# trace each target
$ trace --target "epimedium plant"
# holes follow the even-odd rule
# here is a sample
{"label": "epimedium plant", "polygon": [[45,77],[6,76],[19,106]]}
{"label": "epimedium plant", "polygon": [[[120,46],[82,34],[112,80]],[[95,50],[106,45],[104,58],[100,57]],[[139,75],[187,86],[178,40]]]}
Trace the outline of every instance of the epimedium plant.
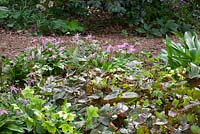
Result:
{"label": "epimedium plant", "polygon": [[[134,47],[128,43],[119,44],[103,47],[90,35],[82,38],[79,33],[72,37],[71,42],[65,42],[51,37],[47,38],[41,37],[40,40],[41,44],[36,47],[29,50],[15,59],[9,62],[3,61],[2,71],[6,82],[2,88],[0,102],[0,128],[1,132],[18,133],[78,133],[86,134],[99,133],[147,133],[153,133],[157,132],[162,133],[197,133],[200,131],[198,126],[200,113],[198,108],[200,107],[198,86],[190,87],[184,82],[188,80],[185,74],[187,74],[187,69],[183,67],[175,70],[166,66],[156,57],[147,52],[142,52],[138,53]],[[20,84],[12,81],[19,81],[18,77],[12,77],[8,72],[14,68],[16,63],[24,67],[28,68]]]}

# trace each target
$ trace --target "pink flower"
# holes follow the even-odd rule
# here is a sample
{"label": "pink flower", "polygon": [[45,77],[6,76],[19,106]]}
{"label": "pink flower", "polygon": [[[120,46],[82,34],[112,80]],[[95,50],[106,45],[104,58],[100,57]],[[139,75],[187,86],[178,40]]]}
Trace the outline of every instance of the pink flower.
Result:
{"label": "pink flower", "polygon": [[47,48],[46,45],[42,44],[40,48],[41,50],[42,51],[43,51]]}
{"label": "pink flower", "polygon": [[27,57],[28,60],[32,60],[33,58],[30,56]]}
{"label": "pink flower", "polygon": [[19,111],[16,111],[16,116],[17,116],[21,113]]}
{"label": "pink flower", "polygon": [[131,53],[136,51],[137,49],[134,48],[134,46],[129,46],[128,49],[128,53]]}
{"label": "pink flower", "polygon": [[53,60],[57,57],[54,55],[53,55],[49,58]]}
{"label": "pink flower", "polygon": [[35,81],[36,80],[29,80],[28,79],[27,84],[30,86],[34,85]]}
{"label": "pink flower", "polygon": [[0,115],[7,114],[8,114],[8,111],[4,109],[0,109]]}
{"label": "pink flower", "polygon": [[120,45],[116,45],[115,48],[115,49],[119,50],[117,49],[122,49],[127,47],[128,46],[130,45],[128,43],[124,43]]}
{"label": "pink flower", "polygon": [[73,41],[78,41],[80,38],[80,33],[76,33],[78,34],[75,34],[72,38]]}
{"label": "pink flower", "polygon": [[66,49],[66,47],[63,47],[59,48],[60,51],[62,51]]}
{"label": "pink flower", "polygon": [[27,100],[26,99],[22,99],[22,101],[21,101],[23,105],[26,105],[27,104]]}
{"label": "pink flower", "polygon": [[45,44],[47,42],[45,37],[41,36],[43,37],[40,37],[39,39],[42,44]]}
{"label": "pink flower", "polygon": [[64,43],[64,41],[60,40],[58,40],[58,41],[54,43],[56,45]]}
{"label": "pink flower", "polygon": [[57,39],[53,38],[49,41],[52,43],[56,45],[64,43],[64,41]]}
{"label": "pink flower", "polygon": [[33,43],[34,43],[38,41],[37,39],[33,38],[34,39],[30,42]]}
{"label": "pink flower", "polygon": [[95,58],[96,54],[91,54],[87,57],[91,59]]}
{"label": "pink flower", "polygon": [[111,53],[113,49],[112,45],[109,45],[106,50],[106,52]]}
{"label": "pink flower", "polygon": [[128,44],[130,43],[125,42],[121,45],[125,47],[130,45]]}
{"label": "pink flower", "polygon": [[49,51],[52,51],[52,48],[48,48]]}
{"label": "pink flower", "polygon": [[84,37],[84,38],[88,40],[88,39],[92,39],[94,37],[90,34]]}
{"label": "pink flower", "polygon": [[17,94],[17,93],[19,89],[14,86],[11,86],[10,88],[11,92],[13,92]]}
{"label": "pink flower", "polygon": [[31,71],[28,75],[28,77],[32,78],[34,75],[33,71],[32,73]]}

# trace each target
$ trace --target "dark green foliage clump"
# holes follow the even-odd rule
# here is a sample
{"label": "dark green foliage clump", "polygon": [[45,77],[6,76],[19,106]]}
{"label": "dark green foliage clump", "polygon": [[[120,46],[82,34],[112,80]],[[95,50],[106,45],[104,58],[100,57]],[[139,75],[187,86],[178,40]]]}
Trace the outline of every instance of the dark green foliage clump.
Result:
{"label": "dark green foliage clump", "polygon": [[84,31],[84,26],[85,28],[89,27],[95,30],[95,28],[90,26],[93,22],[86,22],[89,20],[96,20],[95,24],[104,20],[102,25],[107,25],[106,19],[112,20],[112,23],[128,27],[129,29],[137,27],[140,27],[135,31],[142,35],[147,35],[147,37],[162,36],[178,30],[179,31],[186,31],[191,30],[199,27],[199,15],[200,17],[199,8],[199,1],[195,0],[188,1],[186,0],[133,0],[111,0],[107,1],[103,0],[75,0],[77,1],[59,0],[52,1],[50,0],[21,0],[17,1],[9,0],[0,1],[0,17],[1,21],[0,22],[4,28],[19,29],[31,29],[43,33],[69,34],[71,33]]}

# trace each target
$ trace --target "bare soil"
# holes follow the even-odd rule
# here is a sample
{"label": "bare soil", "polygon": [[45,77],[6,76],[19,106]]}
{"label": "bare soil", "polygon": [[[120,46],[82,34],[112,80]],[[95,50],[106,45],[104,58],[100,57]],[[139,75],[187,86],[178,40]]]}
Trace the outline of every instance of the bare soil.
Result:
{"label": "bare soil", "polygon": [[[16,32],[8,31],[1,29],[0,30],[0,54],[12,59],[13,58],[17,55],[25,51],[26,48],[32,47],[38,45],[38,42],[32,42],[33,40],[38,38],[40,37],[34,36],[33,36],[29,33],[24,33],[24,31],[18,31]],[[100,41],[101,45],[117,45],[126,42],[133,45],[139,51],[145,50],[151,52],[151,53],[156,55],[159,54],[161,49],[165,47],[164,42],[164,38],[160,38],[148,39],[144,37],[138,37],[131,35],[124,37],[120,34],[107,34],[101,33],[103,34],[94,35],[95,39],[98,39],[96,40]],[[70,40],[71,37],[69,36],[58,36],[60,37],[55,37],[66,41]]]}

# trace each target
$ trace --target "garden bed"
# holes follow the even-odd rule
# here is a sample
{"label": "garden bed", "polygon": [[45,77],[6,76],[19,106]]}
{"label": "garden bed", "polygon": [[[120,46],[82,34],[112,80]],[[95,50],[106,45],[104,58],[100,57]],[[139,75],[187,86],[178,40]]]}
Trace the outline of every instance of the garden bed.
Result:
{"label": "garden bed", "polygon": [[[64,40],[66,37],[57,38],[49,37],[39,37],[35,38],[31,37],[29,40],[38,45],[33,45],[24,52],[17,56],[12,60],[3,58],[1,64],[0,90],[1,94],[0,99],[0,131],[6,133],[52,133],[87,134],[100,133],[110,134],[114,133],[119,134],[124,134],[135,133],[139,134],[162,133],[191,133],[198,134],[200,131],[200,110],[199,112],[200,104],[199,97],[200,95],[198,79],[200,70],[196,64],[200,61],[195,58],[188,56],[187,48],[178,47],[178,44],[172,45],[173,43],[168,40],[168,56],[163,52],[163,57],[169,58],[170,64],[166,66],[161,57],[157,57],[149,51],[143,51],[137,48],[136,42],[132,43],[125,40],[126,42],[109,45],[109,43],[101,45],[102,41],[97,40],[91,36],[81,36],[77,34]],[[188,33],[185,39],[189,44],[196,44],[200,49],[200,43]],[[193,63],[187,63],[186,66],[179,66],[177,62],[184,65],[187,62],[178,56],[187,57],[188,62],[193,61]],[[192,50],[190,54],[196,54]],[[200,51],[196,47],[196,52]],[[170,68],[176,66],[176,69]]]}

